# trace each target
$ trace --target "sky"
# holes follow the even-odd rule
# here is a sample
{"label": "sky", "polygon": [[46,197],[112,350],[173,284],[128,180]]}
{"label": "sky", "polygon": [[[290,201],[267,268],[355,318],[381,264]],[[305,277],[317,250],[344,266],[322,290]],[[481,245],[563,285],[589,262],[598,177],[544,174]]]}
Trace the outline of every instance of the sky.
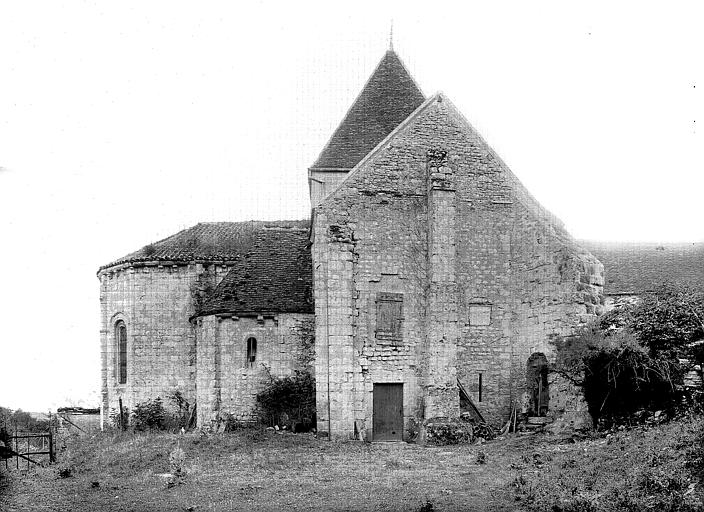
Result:
{"label": "sky", "polygon": [[307,218],[310,208],[305,174],[388,47],[392,19],[394,47],[426,95],[443,91],[543,205],[557,215],[576,238],[619,241],[687,242],[704,240],[702,193],[704,189],[704,96],[704,37],[697,2],[378,2],[225,2],[131,1],[111,2],[0,2],[0,376],[0,406],[39,411],[70,405],[99,406],[99,266],[198,222]]}

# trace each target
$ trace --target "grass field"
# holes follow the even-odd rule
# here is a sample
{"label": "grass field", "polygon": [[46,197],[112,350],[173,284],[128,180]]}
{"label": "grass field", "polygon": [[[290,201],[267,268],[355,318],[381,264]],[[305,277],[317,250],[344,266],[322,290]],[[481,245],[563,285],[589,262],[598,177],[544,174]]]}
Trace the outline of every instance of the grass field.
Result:
{"label": "grass field", "polygon": [[[695,417],[654,427],[626,430],[607,437],[595,436],[578,441],[541,434],[528,436],[515,435],[477,446],[432,447],[401,443],[328,442],[312,436],[246,431],[202,437],[198,434],[103,434],[68,442],[58,464],[21,474],[12,472],[0,479],[0,511],[70,510],[151,511],[271,510],[294,511],[441,511],[470,510],[493,511],[538,510],[582,512],[614,510],[702,510],[702,417]],[[172,471],[168,456],[178,445],[185,452],[184,477],[170,480],[162,474]]]}

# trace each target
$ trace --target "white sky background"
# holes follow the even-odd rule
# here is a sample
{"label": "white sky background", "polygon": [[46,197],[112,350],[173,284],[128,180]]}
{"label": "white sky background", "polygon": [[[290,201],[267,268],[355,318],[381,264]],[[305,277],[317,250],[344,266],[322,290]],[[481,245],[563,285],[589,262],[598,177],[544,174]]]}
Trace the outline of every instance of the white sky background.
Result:
{"label": "white sky background", "polygon": [[234,2],[0,2],[0,307],[0,405],[34,411],[77,403],[98,407],[99,380],[99,266],[200,221],[305,218],[309,212],[306,172],[387,48],[389,20],[394,18],[394,46],[427,96],[441,89],[490,143],[540,202],[562,219],[575,237],[605,240],[700,241],[704,239],[702,194],[704,182],[703,112],[704,34],[696,2],[486,2],[447,4],[440,2],[264,3],[243,7]]}

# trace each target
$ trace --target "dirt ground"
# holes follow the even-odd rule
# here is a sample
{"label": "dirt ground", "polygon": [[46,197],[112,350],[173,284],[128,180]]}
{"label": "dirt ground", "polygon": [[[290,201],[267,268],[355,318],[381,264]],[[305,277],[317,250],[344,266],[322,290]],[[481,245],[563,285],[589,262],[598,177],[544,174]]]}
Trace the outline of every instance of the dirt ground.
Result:
{"label": "dirt ground", "polygon": [[[701,419],[659,427],[636,429],[578,440],[541,434],[527,436],[513,435],[481,445],[435,447],[401,443],[330,442],[313,436],[250,431],[204,436],[197,434],[102,434],[86,439],[70,439],[57,464],[23,473],[3,471],[0,481],[0,511],[162,511],[234,511],[271,510],[302,511],[400,511],[629,510],[639,510],[638,505],[663,507],[665,500],[678,506],[669,510],[698,510],[702,497],[701,486],[686,457],[701,424]],[[178,446],[185,452],[183,478],[163,476],[173,470],[168,457]]]}

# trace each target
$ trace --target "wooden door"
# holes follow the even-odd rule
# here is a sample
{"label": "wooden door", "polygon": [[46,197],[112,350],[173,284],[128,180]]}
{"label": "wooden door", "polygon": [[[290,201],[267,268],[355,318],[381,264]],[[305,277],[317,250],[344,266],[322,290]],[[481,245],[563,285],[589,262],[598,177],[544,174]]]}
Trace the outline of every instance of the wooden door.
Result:
{"label": "wooden door", "polygon": [[403,436],[403,384],[399,383],[389,384],[375,384],[373,388],[373,439],[376,441],[401,441]]}

